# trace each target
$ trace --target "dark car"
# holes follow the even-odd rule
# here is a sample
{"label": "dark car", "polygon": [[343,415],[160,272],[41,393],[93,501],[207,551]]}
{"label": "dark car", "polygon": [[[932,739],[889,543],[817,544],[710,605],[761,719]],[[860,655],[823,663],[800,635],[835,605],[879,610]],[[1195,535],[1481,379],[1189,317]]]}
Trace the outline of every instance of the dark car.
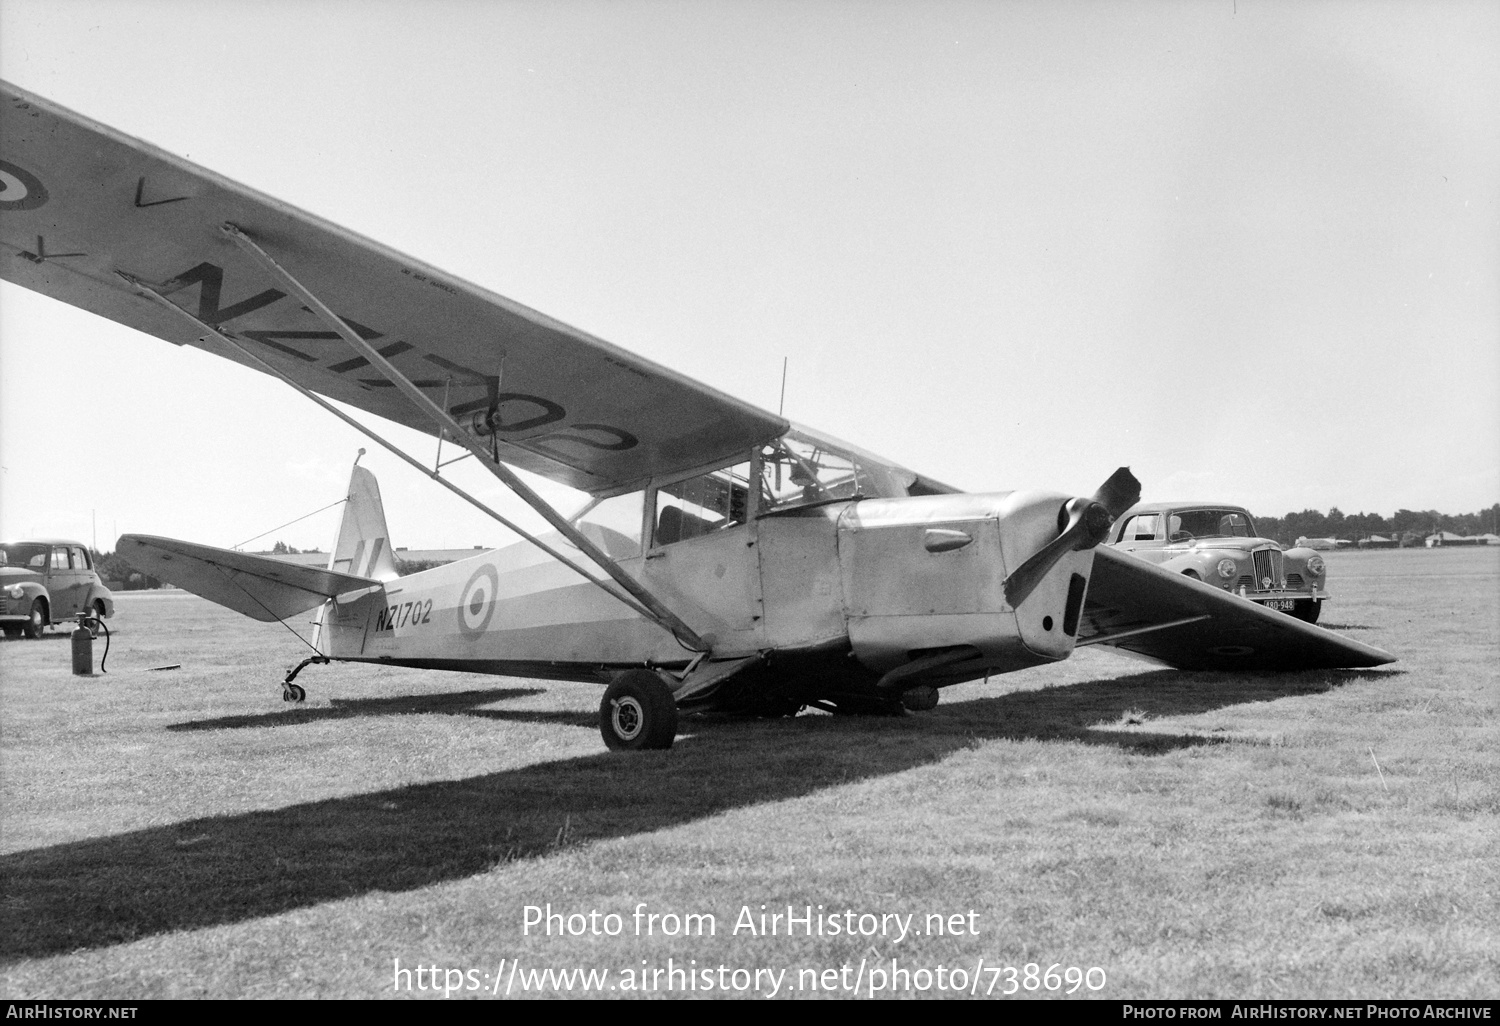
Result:
{"label": "dark car", "polygon": [[1307,547],[1284,549],[1274,540],[1258,537],[1250,514],[1243,508],[1213,503],[1189,502],[1140,503],[1121,516],[1110,532],[1109,544],[1171,571],[1178,572],[1313,623],[1319,618],[1322,602],[1329,598],[1325,588],[1327,571],[1324,559]]}
{"label": "dark car", "polygon": [[112,617],[114,610],[113,596],[100,580],[88,549],[79,542],[59,539],[0,543],[0,623],[6,635],[12,637],[23,633],[30,638],[38,638],[47,626],[64,622],[83,613],[101,619]]}

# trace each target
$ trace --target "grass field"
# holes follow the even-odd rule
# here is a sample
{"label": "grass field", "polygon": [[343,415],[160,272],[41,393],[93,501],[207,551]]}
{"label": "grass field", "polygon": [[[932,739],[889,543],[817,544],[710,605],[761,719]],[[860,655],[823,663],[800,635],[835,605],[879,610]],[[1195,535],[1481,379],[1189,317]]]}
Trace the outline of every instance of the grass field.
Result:
{"label": "grass field", "polygon": [[[1334,594],[1324,624],[1401,657],[1381,670],[1276,675],[1174,672],[1089,649],[1067,663],[945,690],[938,710],[894,720],[807,715],[776,722],[689,718],[670,753],[607,755],[595,728],[598,687],[346,665],[306,669],[307,705],[284,706],[278,680],[307,650],[281,626],[257,624],[182,593],[121,595],[106,675],[72,677],[66,635],[0,644],[0,868],[0,997],[343,997],[434,996],[431,974],[395,974],[433,966],[458,997],[518,991],[536,970],[601,969],[615,988],[641,981],[758,994],[805,996],[870,992],[877,970],[925,971],[933,996],[942,964],[952,991],[959,967],[983,995],[1037,984],[1048,967],[1098,969],[1074,997],[1500,998],[1500,549],[1327,553]],[[757,918],[819,904],[857,934],[772,936],[733,930],[744,906]],[[582,936],[522,932],[527,905],[598,916]],[[634,921],[638,905],[647,914],[713,914],[714,936],[662,936],[672,919]],[[861,914],[911,916],[908,936],[858,933]]]}

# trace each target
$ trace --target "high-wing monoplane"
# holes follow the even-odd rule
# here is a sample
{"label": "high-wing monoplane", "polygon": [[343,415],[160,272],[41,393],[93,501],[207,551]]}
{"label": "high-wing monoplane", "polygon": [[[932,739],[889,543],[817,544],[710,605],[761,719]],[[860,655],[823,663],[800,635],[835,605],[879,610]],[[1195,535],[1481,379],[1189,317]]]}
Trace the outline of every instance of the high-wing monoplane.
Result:
{"label": "high-wing monoplane", "polygon": [[[524,541],[436,569],[399,577],[374,476],[357,465],[329,566],[313,568],[170,539],[127,534],[117,547],[138,568],[266,622],[317,609],[313,662],[347,660],[606,683],[599,726],[610,748],[670,747],[679,709],[736,708],[786,715],[809,705],[841,713],[932,707],[942,686],[1067,658],[1080,645],[1104,645],[1184,668],[1269,669],[1376,666],[1391,656],[1099,545],[1113,520],[1139,498],[1140,484],[1122,467],[1088,497],[1033,489],[969,495],[818,431],[804,428],[9,85],[0,112],[0,238],[6,279],[179,345],[195,346],[276,377],[517,532]],[[548,521],[550,533],[530,535],[327,399],[433,434],[483,465]],[[592,498],[577,515],[563,516],[516,475],[517,467],[586,492]],[[302,700],[296,667],[282,683],[284,699]]]}
{"label": "high-wing monoplane", "polygon": [[1332,537],[1312,538],[1300,536],[1295,541],[1296,546],[1322,551],[1330,551],[1350,547],[1355,543],[1351,540]]}

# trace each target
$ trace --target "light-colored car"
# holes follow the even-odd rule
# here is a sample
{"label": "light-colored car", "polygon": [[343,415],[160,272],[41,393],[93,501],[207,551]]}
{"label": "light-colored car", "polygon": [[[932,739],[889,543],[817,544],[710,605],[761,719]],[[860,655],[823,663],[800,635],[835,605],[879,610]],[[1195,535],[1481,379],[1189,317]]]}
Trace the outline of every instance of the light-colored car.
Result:
{"label": "light-colored car", "polygon": [[40,637],[46,626],[63,623],[83,613],[101,619],[111,617],[115,609],[112,594],[100,581],[88,549],[78,542],[60,538],[0,543],[0,624],[8,637],[23,633],[30,638]]}
{"label": "light-colored car", "polygon": [[1161,502],[1136,505],[1120,517],[1108,536],[1111,545],[1174,572],[1178,572],[1313,623],[1318,620],[1322,603],[1330,597],[1326,590],[1327,569],[1324,559],[1311,549],[1303,547],[1284,549],[1274,540],[1258,537],[1250,514],[1243,508],[1214,503],[1190,502]]}

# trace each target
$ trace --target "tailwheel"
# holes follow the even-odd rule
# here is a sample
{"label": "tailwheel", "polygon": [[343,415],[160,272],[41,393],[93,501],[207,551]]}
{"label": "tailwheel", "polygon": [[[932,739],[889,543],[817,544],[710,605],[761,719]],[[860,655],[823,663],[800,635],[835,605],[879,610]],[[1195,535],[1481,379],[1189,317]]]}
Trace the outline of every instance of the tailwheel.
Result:
{"label": "tailwheel", "polygon": [[674,742],[678,724],[678,710],[671,690],[658,674],[646,669],[634,669],[623,672],[614,678],[604,694],[599,713],[601,735],[608,748],[617,751],[659,749],[669,749]]}
{"label": "tailwheel", "polygon": [[303,702],[306,697],[306,692],[302,687],[293,683],[294,678],[307,666],[315,663],[326,664],[330,662],[328,657],[321,655],[318,655],[305,659],[290,670],[282,682],[283,690],[283,701],[297,703]]}

